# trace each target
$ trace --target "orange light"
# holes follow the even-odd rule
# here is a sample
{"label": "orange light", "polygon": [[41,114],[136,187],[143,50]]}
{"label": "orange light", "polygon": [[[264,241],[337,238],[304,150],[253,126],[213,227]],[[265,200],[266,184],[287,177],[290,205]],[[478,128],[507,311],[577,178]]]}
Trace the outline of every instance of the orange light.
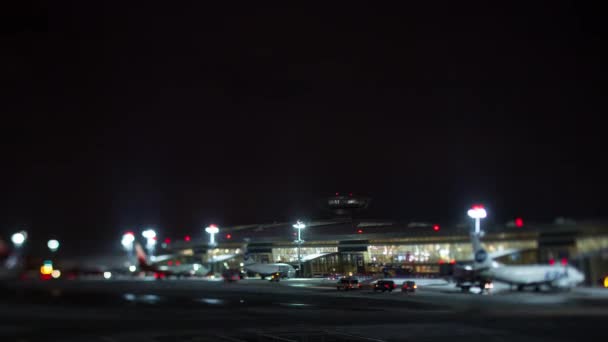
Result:
{"label": "orange light", "polygon": [[46,264],[40,267],[40,273],[43,275],[51,275],[53,271],[53,269],[52,265]]}
{"label": "orange light", "polygon": [[414,285],[413,288],[416,289],[417,287],[417,285]]}

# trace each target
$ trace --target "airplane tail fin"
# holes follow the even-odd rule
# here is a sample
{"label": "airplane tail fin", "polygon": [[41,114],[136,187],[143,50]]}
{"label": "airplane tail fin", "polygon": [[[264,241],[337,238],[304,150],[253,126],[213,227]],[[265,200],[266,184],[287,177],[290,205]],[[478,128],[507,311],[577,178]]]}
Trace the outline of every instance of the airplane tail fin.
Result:
{"label": "airplane tail fin", "polygon": [[244,258],[243,256],[244,264],[245,266],[250,265],[255,263],[255,262],[251,256],[248,249],[248,245],[250,240],[249,238],[246,238],[244,244],[243,243]]}
{"label": "airplane tail fin", "polygon": [[471,234],[471,238],[474,260],[474,269],[482,269],[491,267],[492,263],[492,259],[482,246],[480,240],[480,235],[473,232]]}
{"label": "airplane tail fin", "polygon": [[149,267],[149,265],[147,261],[147,256],[140,243],[135,243],[134,247],[136,252],[138,263],[139,261],[140,268],[144,269],[148,267]]}

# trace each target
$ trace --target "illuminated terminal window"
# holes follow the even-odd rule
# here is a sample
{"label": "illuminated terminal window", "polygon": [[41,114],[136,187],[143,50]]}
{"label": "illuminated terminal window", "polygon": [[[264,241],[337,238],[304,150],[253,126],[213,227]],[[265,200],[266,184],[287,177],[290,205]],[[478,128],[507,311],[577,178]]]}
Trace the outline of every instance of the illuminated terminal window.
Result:
{"label": "illuminated terminal window", "polygon": [[[297,253],[297,249],[295,246],[290,248],[272,248],[272,254],[275,262],[298,262]],[[329,253],[334,253],[338,251],[337,247],[301,247],[301,255],[302,259],[309,259]]]}
{"label": "illuminated terminal window", "polygon": [[[369,262],[376,264],[415,263],[433,263],[443,261],[448,262],[472,259],[472,248],[470,243],[438,243],[436,244],[398,245],[370,245],[368,249],[368,254],[366,258]],[[537,247],[536,241],[501,241],[499,242],[492,242],[483,244],[486,250],[490,253],[513,249],[521,250],[528,249],[533,249]]]}
{"label": "illuminated terminal window", "polygon": [[605,249],[608,249],[608,236],[597,236],[595,237],[588,237],[577,239],[576,244],[578,254],[579,253],[589,253],[594,252]]}
{"label": "illuminated terminal window", "polygon": [[208,251],[208,254],[213,255],[233,254],[239,254],[241,250],[240,248],[225,248],[227,249],[221,248],[216,248]]}
{"label": "illuminated terminal window", "polygon": [[222,262],[228,260],[235,260],[235,257],[240,256],[242,250],[239,248],[215,248],[207,251],[207,253],[204,257],[205,262]]}

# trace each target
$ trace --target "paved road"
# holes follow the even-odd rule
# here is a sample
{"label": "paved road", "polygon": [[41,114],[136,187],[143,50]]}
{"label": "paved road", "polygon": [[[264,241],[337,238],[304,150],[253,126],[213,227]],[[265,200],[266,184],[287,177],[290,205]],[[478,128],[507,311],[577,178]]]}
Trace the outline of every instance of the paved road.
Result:
{"label": "paved road", "polygon": [[489,341],[573,340],[582,336],[587,340],[602,336],[608,311],[608,302],[596,296],[590,297],[578,292],[557,294],[505,293],[494,295],[464,295],[443,287],[422,287],[414,296],[400,293],[374,293],[368,290],[337,292],[331,282],[296,280],[278,283],[256,280],[248,280],[231,284],[196,280],[142,281],[60,281],[7,284],[0,293],[0,341],[33,341],[37,340],[80,341],[162,341],[169,340],[204,341],[225,340],[248,341],[285,340],[300,341],[307,335],[310,341],[357,341],[364,337],[384,341],[465,341],[482,339]]}

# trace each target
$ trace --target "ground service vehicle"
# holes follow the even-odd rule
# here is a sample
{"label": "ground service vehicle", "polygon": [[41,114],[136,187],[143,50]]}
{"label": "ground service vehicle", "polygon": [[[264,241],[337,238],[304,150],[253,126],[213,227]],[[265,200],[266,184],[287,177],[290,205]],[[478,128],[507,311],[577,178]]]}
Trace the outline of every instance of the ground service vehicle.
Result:
{"label": "ground service vehicle", "polygon": [[380,291],[384,292],[387,291],[392,292],[394,288],[395,289],[397,285],[391,280],[380,280],[375,283],[374,288],[374,292]]}
{"label": "ground service vehicle", "polygon": [[417,286],[415,282],[413,281],[405,281],[402,285],[401,289],[403,293],[404,292],[415,292],[417,288]]}
{"label": "ground service vehicle", "polygon": [[358,289],[361,288],[361,285],[357,279],[343,278],[337,282],[337,286],[336,286],[338,291],[341,290],[347,291],[348,290]]}
{"label": "ground service vehicle", "polygon": [[271,275],[269,280],[272,282],[279,282],[282,276],[283,275],[279,272],[276,272]]}

